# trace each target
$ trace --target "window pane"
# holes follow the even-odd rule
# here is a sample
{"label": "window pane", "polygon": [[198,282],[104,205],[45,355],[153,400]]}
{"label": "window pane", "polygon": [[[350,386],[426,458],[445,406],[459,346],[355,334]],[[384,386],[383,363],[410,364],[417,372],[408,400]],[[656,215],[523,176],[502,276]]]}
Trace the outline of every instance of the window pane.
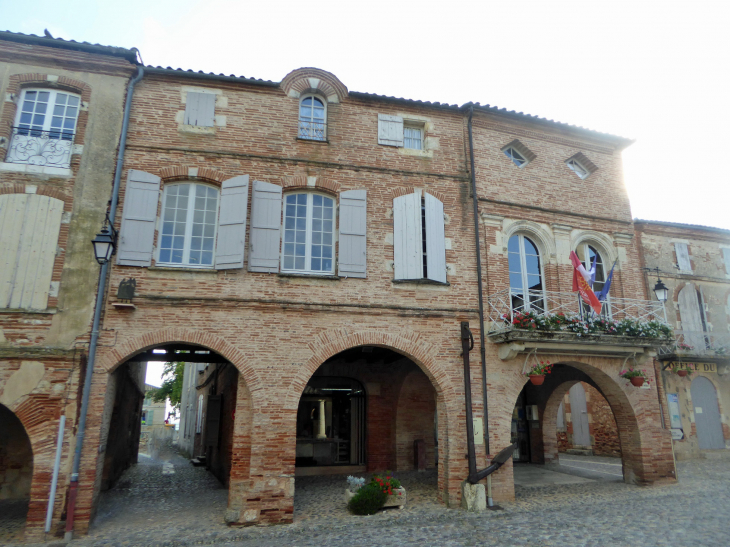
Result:
{"label": "window pane", "polygon": [[522,288],[522,277],[520,273],[511,273],[509,274],[510,282],[510,288],[512,289],[516,289],[521,290]]}
{"label": "window pane", "polygon": [[[160,241],[160,262],[196,265],[212,265],[217,217],[217,202],[218,190],[208,186],[189,183],[169,185],[165,190],[163,236]],[[192,221],[188,223],[189,214],[192,214]],[[187,199],[191,194],[195,199]]]}
{"label": "window pane", "polygon": [[527,238],[522,238],[524,239],[524,243],[525,253],[528,254],[537,255],[539,254],[535,245]]}

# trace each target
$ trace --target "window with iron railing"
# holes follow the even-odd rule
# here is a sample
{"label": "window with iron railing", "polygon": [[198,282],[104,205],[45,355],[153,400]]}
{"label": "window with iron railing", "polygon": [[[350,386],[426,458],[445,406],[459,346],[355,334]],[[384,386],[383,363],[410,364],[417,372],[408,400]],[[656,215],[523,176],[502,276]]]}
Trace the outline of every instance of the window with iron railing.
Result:
{"label": "window with iron railing", "polygon": [[80,96],[55,90],[45,89],[25,89],[22,93],[5,160],[10,163],[67,168],[70,162],[80,103]]}
{"label": "window with iron railing", "polygon": [[326,141],[327,137],[326,124],[326,107],[324,102],[316,96],[305,96],[300,103],[298,137],[301,139],[321,141]]}

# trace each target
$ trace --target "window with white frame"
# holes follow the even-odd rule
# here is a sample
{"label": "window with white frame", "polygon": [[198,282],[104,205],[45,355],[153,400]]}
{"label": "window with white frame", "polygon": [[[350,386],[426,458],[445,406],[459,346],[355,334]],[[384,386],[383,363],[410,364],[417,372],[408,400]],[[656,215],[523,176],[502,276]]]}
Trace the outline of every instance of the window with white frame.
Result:
{"label": "window with white frame", "polygon": [[165,185],[159,240],[159,249],[158,264],[193,266],[213,266],[218,212],[219,193],[217,188],[203,184],[188,182]]}
{"label": "window with white frame", "polygon": [[527,311],[532,310],[540,313],[545,311],[544,288],[542,277],[542,267],[540,253],[534,242],[524,235],[517,234],[510,237],[508,241],[508,260],[510,287],[512,306],[515,311]]}
{"label": "window with white frame", "polygon": [[524,167],[527,163],[527,159],[520,154],[514,147],[508,147],[503,150],[504,154],[518,167]]}
{"label": "window with white frame", "polygon": [[576,159],[571,159],[566,162],[567,165],[579,178],[584,179],[588,177],[590,173],[586,167]]}
{"label": "window with white frame", "polygon": [[281,271],[330,274],[334,273],[334,227],[335,203],[334,199],[315,193],[298,193],[284,195],[283,238],[281,257]]}
{"label": "window with white frame", "polygon": [[67,168],[70,164],[71,153],[80,104],[80,97],[74,94],[50,89],[24,89],[19,102],[12,132],[12,136],[5,162],[11,163],[22,163],[34,165]]}
{"label": "window with white frame", "polygon": [[423,126],[408,125],[404,125],[403,132],[403,147],[408,149],[421,150],[423,149]]}
{"label": "window with white frame", "polygon": [[[594,247],[587,243],[582,243],[576,248],[576,253],[586,270],[589,273],[595,264],[595,278],[592,289],[594,293],[598,295],[604,289],[607,279],[606,265],[599,251]],[[610,316],[610,300],[607,296],[601,315],[608,317]],[[584,312],[591,313],[591,307],[583,301]]]}
{"label": "window with white frame", "polygon": [[299,130],[298,134],[299,138],[309,140],[325,141],[327,137],[326,126],[326,102],[314,95],[310,95],[302,98],[300,102],[299,115]]}

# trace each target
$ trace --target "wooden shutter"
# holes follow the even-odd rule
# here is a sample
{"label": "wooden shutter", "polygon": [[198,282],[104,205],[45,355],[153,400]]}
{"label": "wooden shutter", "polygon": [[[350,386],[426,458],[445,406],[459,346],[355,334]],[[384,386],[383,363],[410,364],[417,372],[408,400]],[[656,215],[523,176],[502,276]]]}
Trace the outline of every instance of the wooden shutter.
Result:
{"label": "wooden shutter", "polygon": [[425,193],[425,213],[426,247],[426,255],[427,275],[428,279],[445,283],[446,279],[445,244],[444,215],[443,203],[432,195]]}
{"label": "wooden shutter", "polygon": [[688,249],[687,244],[683,243],[675,243],[675,248],[677,257],[677,261],[680,271],[691,272],[692,270],[690,259],[688,253]]}
{"label": "wooden shutter", "polygon": [[279,268],[279,256],[282,197],[282,187],[261,181],[253,181],[252,211],[248,265],[248,271],[276,273]]}
{"label": "wooden shutter", "polygon": [[726,248],[722,249],[723,252],[726,271],[726,274],[730,275],[730,250],[729,248]]}
{"label": "wooden shutter", "polygon": [[216,95],[209,93],[188,92],[186,98],[186,107],[184,120],[184,124],[205,127],[214,127],[214,116]]}
{"label": "wooden shutter", "polygon": [[209,395],[207,401],[205,428],[205,442],[204,446],[218,446],[220,422],[222,403],[222,396],[218,395]]}
{"label": "wooden shutter", "polygon": [[704,330],[701,310],[697,291],[693,285],[687,285],[679,291],[678,300],[682,329],[684,336],[684,342],[692,346],[697,349],[704,349],[704,336],[702,333]]}
{"label": "wooden shutter", "polygon": [[403,146],[403,117],[388,115],[378,114],[378,144],[390,146],[401,147]]}
{"label": "wooden shutter", "polygon": [[249,175],[242,175],[222,182],[218,231],[216,246],[215,269],[222,269],[243,268],[244,257],[249,179]]}
{"label": "wooden shutter", "polygon": [[33,194],[7,194],[0,197],[0,278],[0,308],[10,308],[40,310],[46,310],[63,210],[63,202],[54,198]]}
{"label": "wooden shutter", "polygon": [[367,207],[366,190],[351,190],[340,193],[339,239],[338,275],[351,277],[366,278],[366,213]]}
{"label": "wooden shutter", "polygon": [[395,279],[423,279],[423,271],[422,229],[421,208],[421,195],[418,191],[414,193],[398,197],[393,200],[394,234],[394,273]]}
{"label": "wooden shutter", "polygon": [[160,186],[160,178],[150,173],[136,170],[129,170],[127,180],[117,254],[117,264],[143,267],[151,265]]}

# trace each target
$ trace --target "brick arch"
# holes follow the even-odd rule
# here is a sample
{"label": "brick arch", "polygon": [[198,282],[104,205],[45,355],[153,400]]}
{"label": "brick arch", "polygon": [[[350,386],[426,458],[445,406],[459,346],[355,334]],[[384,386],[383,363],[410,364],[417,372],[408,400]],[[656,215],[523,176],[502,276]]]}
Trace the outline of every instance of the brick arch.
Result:
{"label": "brick arch", "polygon": [[[671,447],[671,439],[668,432],[659,428],[660,417],[655,390],[640,390],[618,376],[620,365],[600,366],[596,358],[587,362],[569,361],[560,361],[556,364],[565,365],[583,373],[587,378],[580,376],[576,378],[549,375],[541,389],[553,390],[540,409],[546,458],[557,456],[556,431],[557,410],[561,400],[572,385],[580,381],[586,381],[596,387],[606,400],[612,410],[617,426],[622,455],[624,479],[628,483],[648,484],[660,478],[675,478]],[[520,391],[516,391],[512,400],[516,400]]]}
{"label": "brick arch", "polygon": [[331,103],[336,103],[340,102],[348,96],[348,92],[347,88],[334,74],[317,68],[309,67],[294,70],[285,76],[280,83],[280,87],[288,96],[296,98],[305,93],[310,92],[314,92],[323,95]]}
{"label": "brick arch", "polygon": [[315,177],[315,185],[311,187],[308,183],[308,175],[297,175],[299,176],[285,177],[283,180],[283,184],[282,186],[284,191],[291,190],[300,189],[317,190],[334,195],[339,194],[341,187],[339,183],[330,178],[324,177]]}
{"label": "brick arch", "polygon": [[192,180],[208,182],[216,185],[220,187],[223,182],[229,177],[222,172],[208,167],[202,167],[194,165],[179,164],[162,168],[159,173],[160,177],[164,183],[182,180]]}
{"label": "brick arch", "polygon": [[236,367],[243,378],[251,394],[253,394],[264,387],[258,375],[242,352],[222,338],[210,333],[197,330],[177,327],[153,331],[130,339],[113,348],[99,359],[98,365],[108,373],[112,373],[115,369],[137,354],[159,345],[176,342],[183,342],[201,346],[214,351],[224,357]]}
{"label": "brick arch", "polygon": [[[301,395],[308,381],[320,366],[328,359],[348,349],[360,346],[375,346],[387,348],[403,355],[413,361],[426,375],[434,387],[439,398],[445,398],[445,394],[453,394],[456,390],[447,373],[438,363],[438,350],[420,337],[420,335],[411,332],[351,331],[343,329],[325,331],[317,336],[309,345],[312,354],[308,361],[300,368],[290,385],[284,403],[284,409],[297,411]],[[449,418],[445,417],[444,424]]]}

